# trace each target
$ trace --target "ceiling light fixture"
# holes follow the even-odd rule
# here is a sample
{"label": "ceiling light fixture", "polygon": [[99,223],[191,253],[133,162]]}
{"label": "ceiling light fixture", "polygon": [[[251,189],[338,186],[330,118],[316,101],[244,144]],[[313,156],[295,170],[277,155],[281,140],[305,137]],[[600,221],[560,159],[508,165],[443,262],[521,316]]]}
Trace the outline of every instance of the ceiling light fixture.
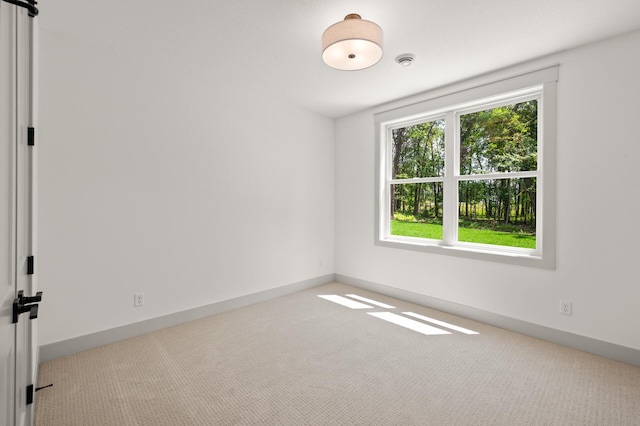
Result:
{"label": "ceiling light fixture", "polygon": [[327,65],[340,70],[358,70],[370,67],[378,62],[382,57],[383,30],[373,22],[361,19],[359,14],[348,14],[344,20],[334,24],[325,30],[322,36],[322,58]]}

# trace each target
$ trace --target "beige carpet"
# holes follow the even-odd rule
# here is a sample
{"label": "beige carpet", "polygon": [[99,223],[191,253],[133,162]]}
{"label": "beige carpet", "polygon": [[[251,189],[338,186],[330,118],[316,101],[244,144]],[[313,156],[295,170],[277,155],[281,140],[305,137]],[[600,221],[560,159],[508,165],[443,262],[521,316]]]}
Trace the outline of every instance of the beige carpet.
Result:
{"label": "beige carpet", "polygon": [[[53,385],[36,393],[36,426],[149,425],[581,425],[640,425],[640,368],[627,365],[504,330],[340,284],[330,284],[41,364],[38,386]],[[404,312],[416,313],[445,323],[436,324],[414,319],[451,334],[426,335],[386,321],[367,312],[391,312],[410,319]],[[361,300],[372,308],[352,309],[317,296],[354,294],[395,306],[387,309]],[[464,327],[480,334],[466,334],[449,326]]]}

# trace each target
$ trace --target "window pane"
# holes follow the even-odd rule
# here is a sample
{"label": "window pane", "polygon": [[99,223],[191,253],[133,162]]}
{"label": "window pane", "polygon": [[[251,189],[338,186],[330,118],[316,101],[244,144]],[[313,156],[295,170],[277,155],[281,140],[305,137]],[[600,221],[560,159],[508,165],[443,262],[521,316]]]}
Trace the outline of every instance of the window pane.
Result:
{"label": "window pane", "polygon": [[442,240],[442,182],[433,182],[430,183],[391,185],[391,214],[390,235],[407,236]]}
{"label": "window pane", "polygon": [[536,178],[531,178],[482,180],[466,181],[459,183],[459,204],[458,208],[459,218],[458,241],[467,242],[536,249],[536,197],[537,185]]}
{"label": "window pane", "polygon": [[460,174],[465,175],[502,172],[531,171],[537,170],[537,115],[538,103],[535,99],[524,102],[463,115],[460,118]]}
{"label": "window pane", "polygon": [[444,175],[444,146],[445,120],[441,119],[392,130],[392,163],[393,167],[392,172],[393,179],[400,179],[420,177],[440,177]]}

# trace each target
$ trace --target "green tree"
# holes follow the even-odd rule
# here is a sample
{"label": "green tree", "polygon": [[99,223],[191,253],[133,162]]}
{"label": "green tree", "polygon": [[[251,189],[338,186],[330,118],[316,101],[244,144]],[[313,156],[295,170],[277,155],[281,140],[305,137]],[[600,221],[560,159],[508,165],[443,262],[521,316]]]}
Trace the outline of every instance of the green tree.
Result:
{"label": "green tree", "polygon": [[[392,156],[393,160],[393,178],[400,179],[443,176],[444,170],[444,120],[436,120],[393,130]],[[436,218],[440,217],[442,198],[442,185],[437,182],[429,184],[421,183],[395,185],[392,195],[391,212],[393,216],[398,211],[418,217],[426,218],[431,210]]]}
{"label": "green tree", "polygon": [[[531,171],[537,169],[537,101],[533,100],[463,115],[460,118],[460,133],[461,137],[460,156],[460,173],[468,175],[501,172]],[[487,220],[500,220],[508,224],[513,216],[516,221],[519,217],[525,222],[535,222],[535,180],[529,177],[522,180],[502,179],[495,181],[480,181],[485,188],[482,192],[468,184],[461,186],[460,197],[465,202],[464,216],[469,219],[469,205],[480,202],[484,204]]]}

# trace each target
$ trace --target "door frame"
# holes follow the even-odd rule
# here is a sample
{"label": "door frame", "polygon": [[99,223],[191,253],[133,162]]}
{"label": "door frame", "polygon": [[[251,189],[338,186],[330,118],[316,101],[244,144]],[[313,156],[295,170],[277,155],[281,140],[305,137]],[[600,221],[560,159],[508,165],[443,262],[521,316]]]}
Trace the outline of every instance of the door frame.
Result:
{"label": "door frame", "polygon": [[[37,129],[38,35],[38,21],[24,8],[18,8],[17,15],[17,131],[18,135],[17,144],[17,214],[16,219],[17,233],[16,256],[17,266],[16,293],[21,290],[28,296],[35,295],[38,290],[37,243],[37,161],[38,133]],[[35,389],[37,385],[38,351],[37,320],[29,320],[28,315],[22,315],[16,326],[16,426],[29,426],[34,423]],[[33,271],[28,271],[27,260],[30,255],[36,259]],[[33,129],[32,138],[29,137],[29,128]]]}
{"label": "door frame", "polygon": [[[0,13],[3,26],[1,59],[6,66],[2,74],[2,88],[6,103],[3,107],[1,122],[7,130],[2,135],[3,150],[11,157],[5,160],[10,169],[5,175],[8,200],[3,200],[7,206],[3,226],[7,226],[11,241],[7,241],[2,260],[11,270],[4,278],[10,281],[3,283],[1,327],[3,340],[11,335],[10,341],[4,343],[0,368],[4,377],[1,406],[3,414],[0,418],[0,426],[29,426],[33,424],[38,360],[37,320],[30,320],[28,313],[19,315],[15,324],[17,293],[22,290],[27,298],[37,292],[37,268],[28,268],[28,257],[36,256],[37,226],[37,157],[35,131],[37,120],[37,89],[38,25],[32,14],[20,4],[0,1]],[[9,352],[12,356],[6,357]]]}

